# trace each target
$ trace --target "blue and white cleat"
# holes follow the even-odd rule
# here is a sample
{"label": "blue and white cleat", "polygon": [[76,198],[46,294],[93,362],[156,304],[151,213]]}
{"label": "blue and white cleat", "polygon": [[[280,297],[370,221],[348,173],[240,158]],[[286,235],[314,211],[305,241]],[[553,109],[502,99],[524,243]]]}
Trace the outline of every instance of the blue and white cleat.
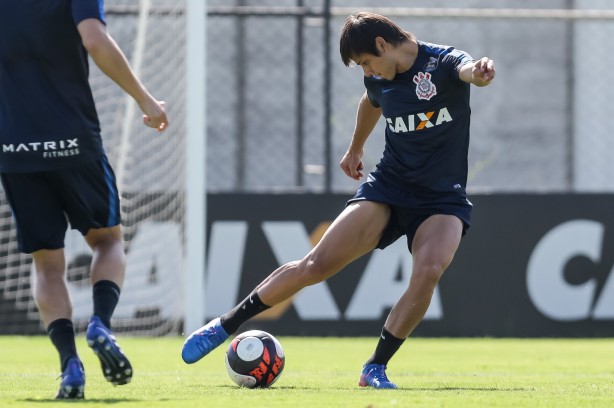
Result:
{"label": "blue and white cleat", "polygon": [[62,381],[56,399],[83,399],[84,397],[85,375],[82,363],[78,358],[74,357],[69,359],[65,369],[61,375]]}
{"label": "blue and white cleat", "polygon": [[87,330],[86,335],[87,342],[89,346],[99,358],[105,379],[115,385],[123,385],[128,383],[132,380],[133,371],[130,362],[117,343],[115,338],[111,331],[103,324],[97,316],[93,316],[90,320]]}
{"label": "blue and white cleat", "polygon": [[195,363],[223,343],[229,336],[221,325],[220,318],[216,318],[204,326],[192,333],[186,340],[183,346],[182,353],[182,357],[185,362],[189,364]]}
{"label": "blue and white cleat", "polygon": [[359,386],[364,387],[369,386],[378,389],[397,389],[397,386],[388,379],[385,371],[387,366],[380,364],[366,364],[363,368],[359,382]]}

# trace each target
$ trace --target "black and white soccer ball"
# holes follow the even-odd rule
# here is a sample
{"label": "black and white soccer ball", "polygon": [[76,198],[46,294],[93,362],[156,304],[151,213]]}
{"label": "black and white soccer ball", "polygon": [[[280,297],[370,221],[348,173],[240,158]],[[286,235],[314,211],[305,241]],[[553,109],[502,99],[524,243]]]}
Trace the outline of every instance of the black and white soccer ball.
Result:
{"label": "black and white soccer ball", "polygon": [[250,388],[264,388],[269,387],[274,384],[283,371],[285,363],[285,356],[281,345],[277,339],[272,335],[266,332],[259,330],[250,330],[237,335],[232,341],[229,346],[226,353],[226,368],[231,379],[239,386]]}

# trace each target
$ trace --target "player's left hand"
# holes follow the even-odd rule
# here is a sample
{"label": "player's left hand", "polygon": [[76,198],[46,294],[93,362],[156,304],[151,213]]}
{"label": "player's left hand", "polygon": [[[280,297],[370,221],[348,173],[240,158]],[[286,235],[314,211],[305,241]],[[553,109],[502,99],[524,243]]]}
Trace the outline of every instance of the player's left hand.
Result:
{"label": "player's left hand", "polygon": [[473,81],[474,85],[483,86],[489,84],[493,80],[495,76],[495,70],[494,61],[487,57],[483,57],[475,62],[472,69]]}
{"label": "player's left hand", "polygon": [[148,103],[140,107],[144,113],[143,118],[143,123],[147,126],[155,129],[159,132],[164,131],[168,125],[168,121],[165,110],[165,102],[153,99]]}

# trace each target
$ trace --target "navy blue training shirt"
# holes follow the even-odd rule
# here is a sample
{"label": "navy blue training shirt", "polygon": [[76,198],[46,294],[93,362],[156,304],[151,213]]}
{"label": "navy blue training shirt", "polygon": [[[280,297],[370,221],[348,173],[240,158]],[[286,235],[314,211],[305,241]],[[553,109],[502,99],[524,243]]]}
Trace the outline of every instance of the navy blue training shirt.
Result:
{"label": "navy blue training shirt", "polygon": [[470,85],[459,78],[459,67],[474,60],[467,53],[450,47],[418,41],[418,56],[409,71],[397,74],[393,80],[387,80],[377,77],[365,77],[364,81],[370,102],[376,107],[380,107],[387,124],[385,132],[386,143],[384,153],[376,171],[397,185],[439,192],[460,192],[464,194],[467,179],[470,118]]}
{"label": "navy blue training shirt", "polygon": [[87,54],[76,26],[85,19],[94,18],[105,23],[103,0],[0,0],[0,172],[32,172],[53,170],[98,159],[103,153],[99,122],[88,80],[89,71]]}

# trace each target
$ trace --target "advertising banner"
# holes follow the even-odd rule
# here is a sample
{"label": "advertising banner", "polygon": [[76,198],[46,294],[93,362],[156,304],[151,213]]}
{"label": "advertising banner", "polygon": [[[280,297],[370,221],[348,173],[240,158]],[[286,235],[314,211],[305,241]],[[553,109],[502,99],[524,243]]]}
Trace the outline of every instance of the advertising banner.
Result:
{"label": "advertising banner", "polygon": [[[590,194],[471,195],[474,208],[471,227],[462,241],[453,261],[439,282],[425,317],[413,334],[419,336],[568,337],[614,337],[614,195]],[[303,258],[319,240],[335,218],[344,208],[350,194],[208,194],[206,267],[204,293],[207,318],[215,317],[231,309],[268,275],[283,264]],[[375,250],[350,264],[326,281],[306,288],[287,301],[270,309],[244,325],[241,329],[257,328],[281,335],[377,336],[389,311],[407,287],[412,273],[412,257],[403,237],[384,250]],[[183,226],[161,207],[137,225],[126,228],[126,277],[120,301],[114,315],[114,326],[117,330],[146,335],[179,334],[185,309],[183,291],[185,287]],[[0,251],[0,334],[44,333],[32,294],[36,281],[32,263],[28,256],[18,255],[14,239],[6,238]],[[92,310],[89,271],[92,253],[78,232],[70,230],[66,239],[67,283],[73,304],[73,319],[78,330],[84,329]]]}
{"label": "advertising banner", "polygon": [[[573,337],[614,336],[614,196],[610,195],[479,195],[471,197],[474,207],[472,226],[462,241],[454,260],[440,281],[427,314],[414,334],[424,336]],[[216,316],[230,309],[247,295],[267,275],[284,263],[301,259],[319,239],[327,227],[342,210],[349,195],[292,194],[288,195],[210,195],[206,303],[208,316]],[[412,259],[404,237],[385,250],[376,250],[351,264],[325,282],[306,288],[287,302],[272,309],[245,325],[288,335],[373,335],[378,333],[389,310],[407,287],[412,271]]]}

